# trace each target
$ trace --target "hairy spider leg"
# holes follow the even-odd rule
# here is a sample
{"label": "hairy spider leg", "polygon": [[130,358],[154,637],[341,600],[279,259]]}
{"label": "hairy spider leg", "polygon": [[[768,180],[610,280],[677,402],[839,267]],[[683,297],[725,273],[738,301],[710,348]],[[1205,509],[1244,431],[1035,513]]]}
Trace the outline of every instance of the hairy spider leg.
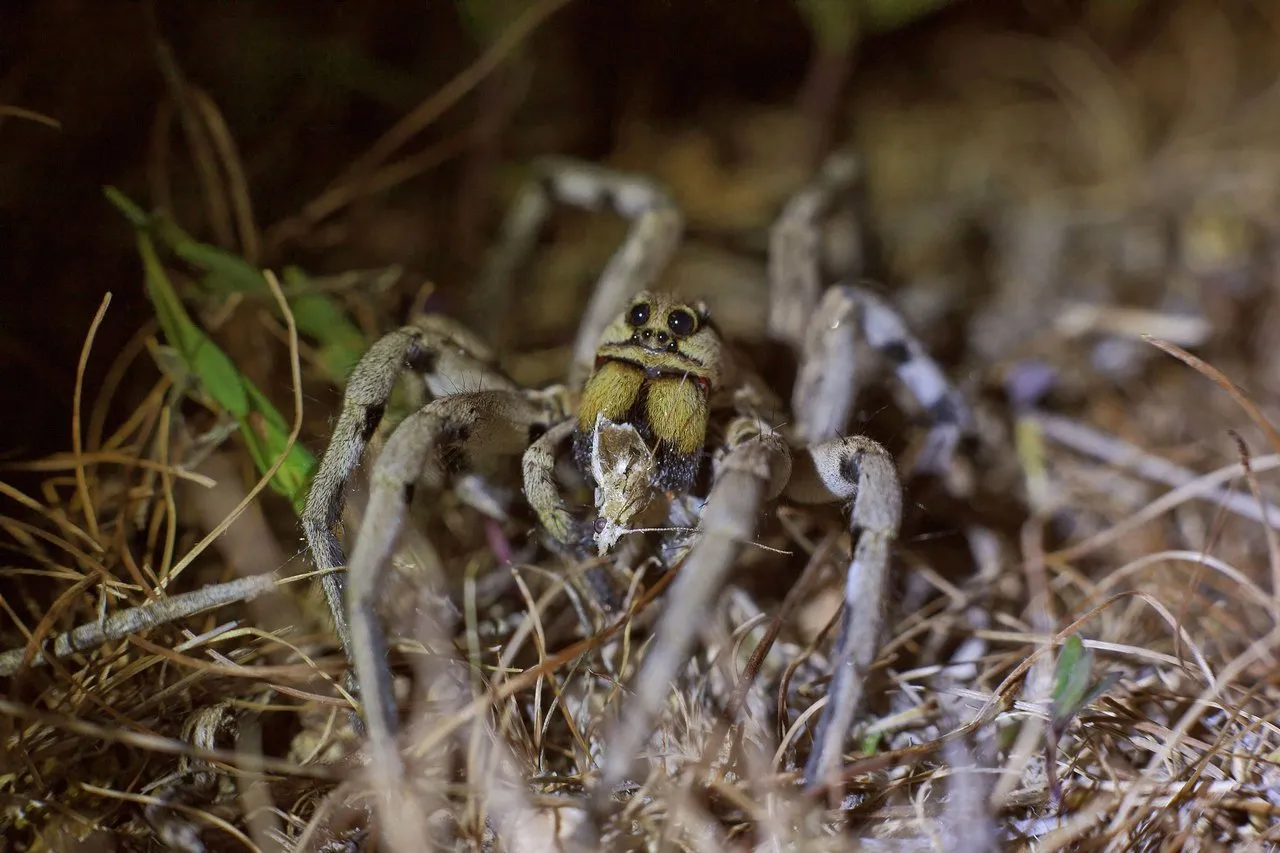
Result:
{"label": "hairy spider leg", "polygon": [[346,563],[339,536],[347,486],[380,422],[402,371],[409,370],[421,374],[430,394],[440,397],[460,391],[503,390],[513,394],[517,387],[493,366],[492,354],[469,332],[448,318],[429,316],[390,333],[373,344],[356,365],[348,381],[338,419],[312,483],[302,515],[301,522],[340,643],[349,660],[355,661],[344,597],[344,575],[339,571]]}
{"label": "hairy spider leg", "polygon": [[839,150],[826,160],[813,180],[792,197],[774,224],[770,235],[768,331],[773,338],[791,346],[802,364],[791,402],[801,442],[815,443],[846,434],[861,385],[870,378],[872,366],[877,363],[892,370],[908,393],[917,401],[932,428],[915,469],[935,473],[945,470],[961,437],[971,429],[972,416],[963,397],[908,328],[895,307],[863,286],[845,281],[825,289],[822,279],[822,243],[824,225],[838,205],[851,199],[859,187],[861,172],[855,155]]}
{"label": "hairy spider leg", "polygon": [[705,608],[719,593],[739,551],[754,537],[757,513],[778,495],[790,476],[791,458],[787,444],[779,433],[761,426],[756,418],[742,419],[729,428],[737,442],[722,459],[701,518],[700,533],[667,596],[668,604],[655,628],[655,640],[631,687],[630,698],[610,737],[601,779],[591,808],[597,819],[605,816],[613,790],[630,776],[632,762],[653,733],[655,719],[667,703],[668,691],[686,661],[700,627],[705,623]]}
{"label": "hairy spider leg", "polygon": [[405,419],[392,433],[372,472],[369,504],[355,541],[349,567],[346,601],[355,671],[362,690],[364,714],[375,771],[388,783],[402,777],[402,766],[395,738],[398,725],[390,672],[386,659],[387,644],[376,608],[417,482],[439,483],[444,477],[444,458],[480,454],[520,454],[564,414],[535,394],[507,391],[483,391],[455,395],[434,401]]}
{"label": "hairy spider leg", "polygon": [[526,499],[537,516],[542,527],[548,532],[557,548],[569,552],[577,545],[574,519],[565,502],[555,475],[556,462],[560,448],[570,440],[577,425],[572,416],[555,425],[529,446],[522,458],[523,485]]}
{"label": "hairy spider leg", "polygon": [[814,179],[791,197],[770,230],[768,268],[769,288],[768,333],[773,339],[786,343],[798,352],[803,348],[822,290],[821,269],[823,224],[840,203],[850,200],[859,185],[861,171],[857,158],[849,151],[839,151],[826,158]]}
{"label": "hairy spider leg", "polygon": [[550,158],[536,162],[534,178],[520,190],[502,225],[498,237],[486,258],[473,295],[472,310],[477,326],[492,340],[502,342],[511,314],[509,306],[517,273],[528,261],[555,202],[590,211],[611,211],[632,223],[626,237],[606,265],[587,304],[574,343],[569,385],[579,389],[591,372],[598,338],[634,294],[652,285],[674,254],[683,232],[683,216],[666,191],[644,177],[568,159]]}
{"label": "hairy spider leg", "polygon": [[846,434],[857,402],[857,396],[873,362],[887,365],[921,408],[931,430],[915,469],[938,474],[948,466],[959,441],[971,428],[972,415],[964,396],[949,380],[918,339],[907,328],[899,313],[885,300],[857,285],[839,284],[826,290],[812,319],[801,356],[801,363],[792,402],[797,434],[805,443],[815,443]]}
{"label": "hairy spider leg", "polygon": [[804,771],[805,783],[812,786],[828,776],[839,765],[845,741],[863,702],[865,681],[878,651],[886,597],[892,546],[899,533],[902,513],[902,487],[892,456],[878,443],[863,435],[826,440],[797,453],[785,495],[794,502],[811,504],[852,501],[849,525],[855,541],[852,558],[846,573],[844,612],[833,652],[832,681],[814,736],[814,745]]}

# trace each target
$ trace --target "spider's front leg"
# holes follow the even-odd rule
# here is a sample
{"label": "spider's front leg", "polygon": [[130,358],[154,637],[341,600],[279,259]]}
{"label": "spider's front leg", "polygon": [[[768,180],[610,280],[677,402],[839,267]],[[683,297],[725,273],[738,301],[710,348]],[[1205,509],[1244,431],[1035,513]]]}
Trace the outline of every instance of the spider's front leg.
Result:
{"label": "spider's front leg", "polygon": [[385,783],[397,782],[403,773],[395,736],[398,724],[390,673],[386,660],[387,645],[377,613],[377,605],[415,485],[421,480],[434,485],[444,477],[444,453],[455,459],[457,454],[519,454],[529,447],[531,440],[565,415],[553,394],[497,390],[459,394],[434,401],[405,419],[390,436],[372,474],[369,502],[350,561],[346,599],[354,664],[361,690],[373,766]]}
{"label": "spider's front leg", "polygon": [[[590,434],[589,473],[595,488],[596,518],[590,527],[570,511],[562,495],[555,469],[558,454],[580,428],[577,418],[568,419],[552,428],[529,448],[523,458],[524,489],[527,501],[538,517],[542,527],[551,537],[553,549],[581,561],[610,554],[623,534],[631,532],[633,522],[663,498],[656,484],[659,480],[659,459],[633,425],[613,423],[600,413]],[[624,603],[610,581],[608,568],[598,565],[587,570],[585,578],[596,601],[608,610],[619,610]]]}
{"label": "spider's front leg", "polygon": [[793,411],[797,419],[796,431],[802,440],[813,444],[846,434],[856,404],[861,382],[867,377],[864,355],[872,355],[888,365],[920,406],[930,425],[930,434],[914,468],[934,474],[946,470],[960,438],[971,428],[971,413],[965,399],[930,356],[922,343],[909,331],[898,312],[884,300],[862,287],[836,284],[824,293],[811,321],[801,357],[801,365],[793,396]]}
{"label": "spider's front leg", "polygon": [[845,740],[862,703],[864,682],[878,652],[892,546],[899,533],[902,513],[902,489],[893,458],[881,445],[862,435],[829,440],[810,447],[796,457],[786,496],[800,503],[852,502],[850,526],[856,541],[846,577],[843,618],[832,658],[834,663],[827,701],[815,732],[813,749],[804,770],[805,783],[811,786],[829,777],[840,762]]}
{"label": "spider's front leg", "polygon": [[[970,429],[971,417],[967,403],[909,329],[891,304],[863,287],[844,282],[823,290],[823,227],[837,209],[856,194],[860,172],[854,155],[839,151],[828,158],[813,181],[791,199],[771,230],[769,261],[769,334],[795,349],[802,365],[792,398],[798,437],[807,444],[846,435],[860,387],[869,377],[875,361],[892,369],[923,411],[933,429],[915,468],[934,473],[945,469],[960,437]],[[853,274],[859,258],[842,264],[841,277]]]}
{"label": "spider's front leg", "polygon": [[588,303],[575,339],[569,384],[577,389],[591,371],[598,339],[633,295],[651,285],[668,263],[680,240],[684,219],[668,193],[644,177],[567,159],[548,158],[535,163],[535,177],[520,192],[503,222],[498,238],[488,255],[474,292],[473,311],[490,339],[501,343],[509,315],[508,305],[517,271],[527,262],[542,229],[551,214],[553,201],[590,211],[612,211],[632,223],[626,238],[608,262]]}
{"label": "spider's front leg", "polygon": [[335,626],[335,631],[349,660],[354,660],[350,631],[345,608],[343,575],[338,571],[346,562],[339,536],[346,487],[381,419],[403,370],[420,373],[431,396],[442,397],[462,391],[499,390],[514,394],[517,386],[495,369],[493,356],[475,336],[454,321],[433,314],[390,333],[374,343],[357,364],[348,381],[341,410],[327,448],[312,484],[302,516],[302,525]]}
{"label": "spider's front leg", "polygon": [[596,792],[595,811],[601,816],[613,789],[627,779],[633,760],[653,733],[653,723],[665,704],[672,683],[686,661],[699,627],[705,622],[704,610],[718,595],[740,549],[754,538],[756,519],[762,507],[780,493],[791,473],[791,457],[785,439],[753,418],[740,418],[730,425],[727,441],[729,451],[719,463],[713,487],[702,513],[698,537],[667,597],[668,604],[655,629],[655,640],[635,680],[630,701],[611,738],[601,782]]}
{"label": "spider's front leg", "polygon": [[522,458],[523,483],[526,500],[537,516],[542,527],[550,535],[557,550],[572,552],[578,544],[577,524],[562,495],[555,471],[557,457],[560,450],[571,438],[576,426],[576,420],[569,418],[553,426],[529,446]]}

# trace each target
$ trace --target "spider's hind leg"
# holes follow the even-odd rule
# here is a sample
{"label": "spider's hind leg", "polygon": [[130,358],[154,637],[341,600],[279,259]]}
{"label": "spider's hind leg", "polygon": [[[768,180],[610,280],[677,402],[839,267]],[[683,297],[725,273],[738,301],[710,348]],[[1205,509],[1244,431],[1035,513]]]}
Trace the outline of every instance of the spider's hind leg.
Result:
{"label": "spider's hind leg", "polygon": [[762,508],[782,490],[790,475],[792,462],[788,446],[779,433],[761,424],[755,417],[736,419],[728,429],[728,451],[716,465],[715,482],[703,508],[698,535],[667,596],[668,603],[655,629],[655,639],[634,680],[629,699],[613,731],[592,808],[597,818],[604,814],[611,791],[628,777],[634,760],[653,733],[655,720],[667,702],[671,686],[688,660],[689,651],[706,619],[705,613],[717,597],[741,549],[755,538],[757,518]]}
{"label": "spider's hind leg", "polygon": [[[795,350],[802,365],[792,400],[799,438],[809,444],[846,434],[860,384],[868,378],[868,361],[878,361],[891,367],[932,424],[931,434],[916,468],[934,473],[945,469],[959,438],[969,429],[971,417],[966,403],[889,303],[863,287],[846,283],[823,289],[824,233],[839,212],[856,203],[862,173],[854,153],[839,150],[826,159],[813,180],[790,200],[771,230],[769,257],[769,334]],[[856,232],[850,256],[839,263],[834,277],[851,280],[860,274],[868,247]]]}
{"label": "spider's hind leg", "polygon": [[[850,151],[838,151],[825,160],[812,180],[791,197],[770,230],[768,267],[769,287],[768,332],[771,338],[787,344],[798,352],[803,348],[810,322],[822,294],[823,228],[835,211],[852,199],[859,188],[861,170],[856,156]],[[849,267],[861,265],[862,246],[858,234],[852,257],[840,274],[852,272]]]}

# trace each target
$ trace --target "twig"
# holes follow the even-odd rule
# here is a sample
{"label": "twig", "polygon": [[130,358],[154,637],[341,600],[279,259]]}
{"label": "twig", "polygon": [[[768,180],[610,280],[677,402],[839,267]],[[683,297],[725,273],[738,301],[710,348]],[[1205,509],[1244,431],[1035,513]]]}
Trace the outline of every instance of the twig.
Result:
{"label": "twig", "polygon": [[1244,470],[1246,480],[1264,518],[1263,528],[1268,548],[1268,553],[1272,579],[1272,592],[1270,600],[1273,622],[1280,624],[1280,544],[1277,540],[1276,532],[1269,523],[1267,510],[1268,506],[1263,500],[1260,487],[1251,467],[1249,450],[1242,436],[1235,430],[1227,431],[1237,444],[1241,465]]}
{"label": "twig", "polygon": [[206,207],[208,226],[213,233],[216,244],[223,247],[235,246],[234,233],[227,198],[217,190],[220,180],[217,159],[206,133],[207,128],[198,119],[192,87],[188,85],[168,44],[160,40],[156,53],[159,71],[168,89],[182,129],[186,137],[188,150]]}
{"label": "twig", "polygon": [[1212,325],[1203,317],[1125,306],[1068,301],[1063,306],[1054,323],[1055,330],[1069,339],[1080,337],[1087,333],[1116,335],[1131,338],[1141,338],[1143,333],[1176,343],[1181,346],[1197,346],[1203,344],[1212,332]]}
{"label": "twig", "polygon": [[[279,579],[275,573],[240,578],[225,583],[206,586],[188,593],[151,600],[141,605],[114,613],[104,619],[79,626],[56,637],[52,645],[53,658],[62,659],[116,640],[212,609],[237,602],[251,600],[274,588]],[[0,653],[0,677],[13,676],[20,668],[28,649],[24,647]],[[45,651],[38,651],[32,661],[33,667],[48,662]]]}
{"label": "twig", "polygon": [[149,459],[132,457],[125,453],[113,451],[98,451],[82,454],[77,458],[75,454],[55,454],[42,459],[29,462],[13,463],[2,467],[10,469],[37,472],[50,472],[76,468],[79,463],[106,464],[117,464],[127,466],[134,466],[159,472],[165,472],[178,479],[186,480],[211,489],[216,483],[206,476],[177,467],[168,465]]}
{"label": "twig", "polygon": [[[818,570],[825,566],[839,538],[834,534],[829,534],[819,544],[810,557],[799,578],[788,592],[778,611],[770,620],[765,632],[753,648],[728,704],[718,720],[715,729],[706,742],[697,775],[701,778],[712,769],[712,765],[722,752],[724,739],[737,722],[751,686],[755,681],[767,655],[777,638],[785,621],[804,596],[808,595],[812,581]],[[785,701],[785,697],[779,696],[779,705]]]}
{"label": "twig", "polygon": [[580,640],[502,683],[500,687],[489,694],[477,697],[442,721],[411,748],[417,756],[426,754],[439,745],[453,733],[492,706],[499,706],[513,695],[532,686],[540,679],[601,646],[629,625],[634,617],[656,600],[678,574],[681,566],[677,565],[658,579],[632,607],[614,622],[595,634]]}
{"label": "twig", "polygon": [[69,538],[74,537],[92,547],[97,544],[83,529],[76,525],[60,511],[49,508],[17,489],[0,480],[0,495],[8,497],[30,510],[49,518],[62,529]]}
{"label": "twig", "polygon": [[[1160,745],[1141,772],[1141,776],[1149,780],[1154,779],[1162,767],[1169,766],[1174,752],[1195,723],[1217,706],[1216,699],[1250,666],[1264,659],[1274,668],[1274,648],[1280,640],[1280,626],[1276,626],[1264,637],[1255,641],[1243,652],[1228,663],[1188,706],[1185,711],[1161,741]],[[1122,827],[1137,804],[1141,795],[1140,786],[1134,785],[1122,801],[1107,829],[1118,837],[1117,830]]]}
{"label": "twig", "polygon": [[1246,392],[1216,368],[1173,344],[1144,334],[1143,339],[1154,346],[1182,361],[1219,385],[1244,409],[1254,423],[1268,439],[1276,452],[1280,452],[1280,435],[1257,406],[1249,397]]}
{"label": "twig", "polygon": [[[1144,524],[1221,484],[1243,475],[1243,469],[1237,462],[1197,477],[1179,486],[1166,493],[1123,520],[1077,544],[1045,555],[1047,562],[1069,562],[1104,547]],[[1280,453],[1252,459],[1252,469],[1258,473],[1280,468]]]}
{"label": "twig", "polygon": [[89,417],[87,440],[88,447],[93,451],[104,449],[105,424],[111,402],[115,399],[117,390],[137,357],[146,350],[147,339],[153,336],[158,326],[157,321],[153,318],[140,324],[138,328],[115,356],[99,384],[98,392]]}
{"label": "twig", "polygon": [[[1072,419],[1037,411],[1027,415],[1038,424],[1044,434],[1056,442],[1077,452],[1092,456],[1110,465],[1128,470],[1144,479],[1174,487],[1181,487],[1196,479],[1198,474],[1119,439]],[[1193,496],[1215,504],[1247,519],[1268,525],[1280,525],[1280,509],[1273,504],[1263,502],[1260,495],[1256,501],[1231,489],[1214,487],[1202,490]]]}
{"label": "twig", "polygon": [[542,0],[532,4],[496,38],[475,62],[402,118],[324,190],[320,196],[304,208],[302,218],[311,218],[312,210],[331,193],[341,191],[348,185],[362,182],[407,142],[465,96],[497,68],[514,48],[557,11],[568,4],[571,0]]}
{"label": "twig", "polygon": [[220,111],[213,99],[199,88],[191,87],[195,110],[201,116],[208,139],[221,165],[226,184],[231,217],[239,237],[242,256],[249,263],[257,265],[262,252],[261,237],[254,218],[251,195],[242,159],[233,136],[228,128]]}
{"label": "twig", "polygon": [[3,103],[0,107],[0,117],[9,116],[27,120],[56,129],[61,130],[62,126],[61,122],[51,117],[33,110]]}
{"label": "twig", "polygon": [[343,776],[343,769],[330,764],[301,765],[293,761],[264,756],[251,757],[232,750],[201,748],[181,740],[159,736],[118,726],[104,726],[69,715],[59,714],[28,706],[0,696],[0,715],[34,722],[55,729],[83,736],[95,743],[118,743],[160,754],[187,756],[211,762],[219,762],[246,772],[279,773],[291,776],[321,780],[337,780]]}
{"label": "twig", "polygon": [[[60,658],[209,609],[231,603],[251,600],[274,586],[278,579],[276,573],[256,575],[202,588],[182,595],[162,597],[112,615],[102,620],[78,627],[54,640],[54,657]],[[294,392],[294,422],[286,445],[272,466],[228,515],[168,572],[166,580],[171,581],[215,540],[225,532],[270,481],[283,463],[299,435],[302,424],[302,392],[297,331],[294,317],[275,276],[268,270],[264,276],[286,322],[289,334],[291,372]],[[27,648],[0,653],[0,676],[11,675],[20,668]],[[109,301],[109,296],[99,313],[99,319]]]}

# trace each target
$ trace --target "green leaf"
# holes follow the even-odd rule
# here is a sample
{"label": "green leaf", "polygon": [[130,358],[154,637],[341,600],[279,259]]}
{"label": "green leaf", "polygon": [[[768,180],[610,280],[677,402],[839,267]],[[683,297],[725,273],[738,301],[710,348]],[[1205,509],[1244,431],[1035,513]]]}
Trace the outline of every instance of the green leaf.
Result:
{"label": "green leaf", "polygon": [[867,30],[874,33],[890,32],[910,24],[957,1],[955,0],[860,0]]}
{"label": "green leaf", "polygon": [[[340,384],[344,382],[368,346],[362,332],[350,321],[340,305],[328,295],[302,292],[293,297],[290,305],[299,331],[319,342],[319,358],[322,366],[330,378]],[[301,270],[292,266],[284,270],[284,282],[287,292],[305,290],[311,279]]]}
{"label": "green leaf", "polygon": [[859,748],[863,755],[874,755],[883,740],[884,734],[884,730],[879,730],[870,732],[862,738]]}
{"label": "green leaf", "polygon": [[1118,681],[1119,673],[1111,672],[1098,681],[1093,681],[1094,652],[1084,645],[1079,635],[1073,634],[1065,641],[1058,654],[1052,702],[1051,724],[1054,731],[1060,733],[1077,714]]}
{"label": "green leaf", "polygon": [[859,35],[859,23],[862,0],[796,0],[797,7],[808,25],[821,52],[843,54],[848,52],[856,45]]}
{"label": "green leaf", "polygon": [[239,418],[248,415],[249,403],[242,376],[233,363],[190,319],[172,286],[149,237],[141,232],[138,236],[139,253],[142,259],[147,290],[166,338],[217,405]]}

